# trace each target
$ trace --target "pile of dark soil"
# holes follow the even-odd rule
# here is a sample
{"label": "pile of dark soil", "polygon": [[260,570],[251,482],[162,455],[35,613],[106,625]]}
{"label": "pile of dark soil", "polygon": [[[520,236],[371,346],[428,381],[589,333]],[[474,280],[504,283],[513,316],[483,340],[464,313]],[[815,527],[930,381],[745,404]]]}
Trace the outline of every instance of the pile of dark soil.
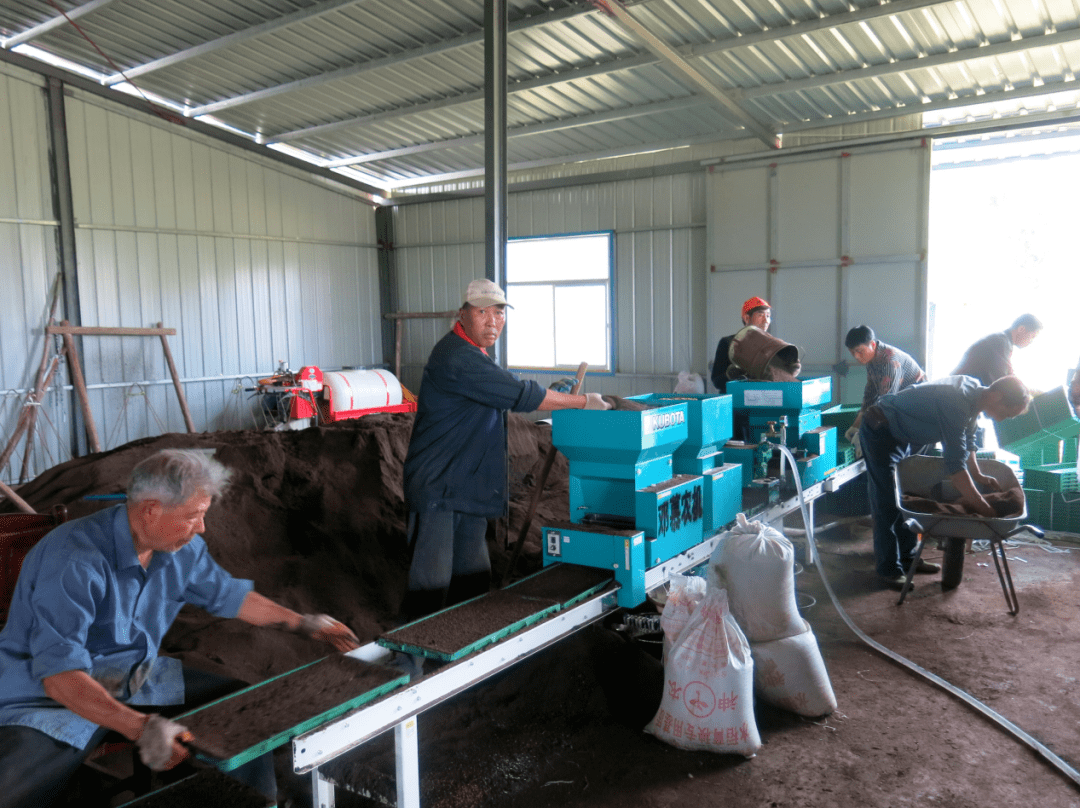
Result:
{"label": "pile of dark soil", "polygon": [[[301,613],[328,613],[347,624],[366,643],[395,625],[408,567],[402,475],[413,419],[411,414],[375,415],[299,431],[174,434],[136,441],[111,451],[79,458],[50,469],[20,489],[19,494],[40,512],[62,503],[73,519],[114,503],[83,500],[88,495],[122,492],[131,468],[151,454],[163,448],[210,449],[232,471],[231,486],[207,514],[205,539],[215,559],[234,576],[254,580],[257,591]],[[255,683],[326,655],[326,646],[298,636],[212,617],[197,609],[185,608],[164,641],[163,652],[202,669]],[[509,536],[516,540],[550,444],[550,427],[510,416],[511,493]],[[537,570],[540,562],[540,525],[567,517],[567,460],[559,454],[518,564],[518,575]],[[501,575],[510,556],[504,519],[488,530],[495,577]]]}

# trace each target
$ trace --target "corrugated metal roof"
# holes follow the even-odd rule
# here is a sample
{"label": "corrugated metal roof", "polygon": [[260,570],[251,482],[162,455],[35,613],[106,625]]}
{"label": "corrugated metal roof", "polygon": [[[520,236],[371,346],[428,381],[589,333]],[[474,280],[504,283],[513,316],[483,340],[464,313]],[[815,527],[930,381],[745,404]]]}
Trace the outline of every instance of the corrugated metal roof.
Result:
{"label": "corrugated metal roof", "polygon": [[[1054,99],[1055,109],[1075,108],[1075,76],[1080,63],[1080,15],[1074,0],[899,0],[885,3],[835,0],[639,0],[615,7],[616,0],[510,0],[508,54],[508,158],[511,168],[700,143],[711,135],[719,142],[852,124],[929,112],[939,124],[965,104],[998,103],[998,116],[1029,115],[1041,98]],[[121,85],[125,79],[191,116],[206,116],[265,144],[286,144],[295,153],[386,188],[432,183],[434,177],[473,176],[484,167],[484,0],[104,0],[85,2],[26,0],[0,7],[0,45],[62,59],[97,73],[106,84]]]}

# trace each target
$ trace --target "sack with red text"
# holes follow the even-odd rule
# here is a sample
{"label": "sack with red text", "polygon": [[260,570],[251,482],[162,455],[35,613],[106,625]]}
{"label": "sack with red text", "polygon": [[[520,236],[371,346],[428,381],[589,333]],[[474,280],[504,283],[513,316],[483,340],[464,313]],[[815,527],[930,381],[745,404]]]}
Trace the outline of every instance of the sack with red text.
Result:
{"label": "sack with red text", "polygon": [[754,677],[758,695],[763,701],[806,717],[816,717],[833,713],[838,705],[815,635],[809,624],[804,621],[805,631],[797,635],[767,642],[750,644],[754,661]]}
{"label": "sack with red text", "polygon": [[663,658],[666,659],[671,647],[683,630],[691,616],[705,597],[706,582],[703,578],[676,574],[671,576],[667,597],[661,616],[661,627],[664,633],[663,646]]}
{"label": "sack with red text", "polygon": [[670,649],[664,665],[665,689],[659,711],[645,730],[679,749],[741,754],[750,758],[762,746],[753,711],[753,661],[747,640],[728,611],[727,592],[710,586],[703,600],[694,611]]}

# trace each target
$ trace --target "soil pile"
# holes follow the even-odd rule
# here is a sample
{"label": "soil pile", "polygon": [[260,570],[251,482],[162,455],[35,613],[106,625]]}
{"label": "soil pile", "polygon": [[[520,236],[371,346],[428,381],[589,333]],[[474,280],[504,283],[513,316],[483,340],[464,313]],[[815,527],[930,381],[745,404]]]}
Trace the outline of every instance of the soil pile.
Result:
{"label": "soil pile", "polygon": [[[394,625],[408,569],[402,475],[413,419],[411,414],[381,414],[300,431],[173,434],[133,442],[114,450],[77,459],[51,469],[20,489],[20,495],[40,512],[62,503],[73,519],[116,503],[84,500],[84,496],[122,492],[131,468],[160,448],[210,449],[232,472],[231,486],[207,514],[205,539],[215,559],[234,576],[254,580],[257,591],[302,613],[328,613],[347,623],[365,643]],[[194,666],[254,683],[325,655],[326,647],[307,639],[217,618],[186,607],[166,638],[162,650]],[[550,442],[550,428],[511,414],[509,436],[511,495],[509,536],[515,540],[530,503]],[[519,575],[539,568],[540,525],[568,516],[567,460],[559,454],[518,564]],[[505,527],[493,524],[488,536],[496,578],[508,562]]]}

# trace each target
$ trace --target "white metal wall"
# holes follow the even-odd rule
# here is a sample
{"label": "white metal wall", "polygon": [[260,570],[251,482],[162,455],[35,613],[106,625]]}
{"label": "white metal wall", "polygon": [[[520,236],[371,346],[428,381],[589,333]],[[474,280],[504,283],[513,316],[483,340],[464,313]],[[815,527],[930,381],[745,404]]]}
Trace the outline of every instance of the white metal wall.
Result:
{"label": "white metal wall", "polygon": [[[508,230],[511,237],[613,231],[615,235],[615,374],[590,374],[587,384],[589,391],[628,395],[672,389],[673,377],[682,369],[703,372],[709,355],[705,340],[705,284],[701,270],[705,255],[705,199],[703,174],[693,173],[510,194],[508,202]],[[468,281],[485,273],[485,210],[483,198],[401,206],[394,221],[399,310],[412,313],[457,310]],[[405,327],[402,352],[402,381],[415,392],[431,347],[453,325],[451,321],[412,320]],[[555,378],[550,374],[531,374],[545,386]],[[513,312],[509,313],[507,329],[513,329]]]}
{"label": "white metal wall", "polygon": [[[874,149],[709,167],[708,179],[708,342],[714,348],[719,339],[741,328],[741,302],[755,294],[767,298],[773,307],[772,333],[803,349],[804,376],[834,374],[834,401],[860,402],[866,373],[850,356],[843,343],[847,330],[862,323],[871,326],[883,341],[901,348],[925,364],[926,314],[926,259],[929,201],[930,148],[923,145],[902,144]],[[847,375],[835,373],[834,366],[846,360]]]}
{"label": "white metal wall", "polygon": [[[44,346],[43,324],[47,316],[47,298],[56,273],[57,223],[54,219],[48,158],[48,122],[43,80],[35,75],[0,65],[0,278],[3,290],[0,302],[0,450],[7,444],[25,403],[26,392],[33,388]],[[44,401],[46,417],[39,418],[36,432],[42,461],[67,459],[60,446],[66,445],[66,396],[57,390]],[[10,459],[0,470],[0,480],[17,480],[22,469],[22,441]]]}
{"label": "white metal wall", "polygon": [[[382,361],[374,210],[367,205],[165,122],[116,108],[94,96],[76,94],[67,104],[82,325],[145,327],[160,322],[179,331],[170,341],[197,431],[227,429],[250,425],[249,387],[283,360],[293,368],[312,363],[327,368],[374,365]],[[85,370],[98,430],[109,448],[146,435],[185,429],[157,338],[84,337]]]}

